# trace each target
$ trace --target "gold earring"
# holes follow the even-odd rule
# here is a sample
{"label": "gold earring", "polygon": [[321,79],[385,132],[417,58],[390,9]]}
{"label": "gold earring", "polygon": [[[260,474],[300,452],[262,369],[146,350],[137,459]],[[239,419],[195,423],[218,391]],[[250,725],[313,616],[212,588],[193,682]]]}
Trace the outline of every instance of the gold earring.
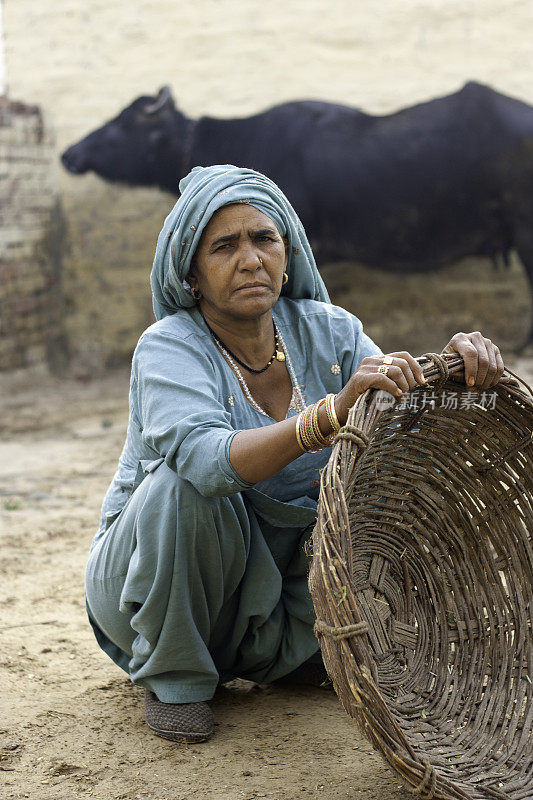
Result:
{"label": "gold earring", "polygon": [[288,276],[287,272],[284,272],[283,275],[283,285],[285,285],[287,283],[288,279],[289,276]]}
{"label": "gold earring", "polygon": [[198,300],[200,299],[201,294],[199,290],[193,287],[191,287],[190,292],[193,298],[193,299]]}

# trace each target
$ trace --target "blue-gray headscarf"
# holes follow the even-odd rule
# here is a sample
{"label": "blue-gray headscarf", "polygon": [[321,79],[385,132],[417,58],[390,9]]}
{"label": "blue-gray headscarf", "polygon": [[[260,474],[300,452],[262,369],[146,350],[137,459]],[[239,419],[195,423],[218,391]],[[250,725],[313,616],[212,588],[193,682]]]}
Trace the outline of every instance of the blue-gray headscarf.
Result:
{"label": "blue-gray headscarf", "polygon": [[157,319],[173,314],[180,308],[192,307],[195,303],[186,280],[193,257],[204,229],[216,210],[225,205],[236,203],[248,203],[272,219],[281,236],[288,236],[288,282],[283,286],[282,294],[295,299],[305,298],[330,302],[326,288],[318,272],[312,251],[300,220],[284,194],[269,178],[253,170],[227,165],[217,165],[208,167],[195,167],[179,184],[180,196],[167,218],[159,235],[151,276],[154,312]]}

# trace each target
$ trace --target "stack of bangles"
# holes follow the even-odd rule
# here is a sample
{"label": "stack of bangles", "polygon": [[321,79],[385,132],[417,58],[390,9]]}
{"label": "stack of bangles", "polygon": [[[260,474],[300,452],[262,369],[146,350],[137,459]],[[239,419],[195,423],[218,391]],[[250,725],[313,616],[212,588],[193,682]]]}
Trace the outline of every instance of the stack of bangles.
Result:
{"label": "stack of bangles", "polygon": [[[334,404],[335,394],[328,394],[327,396],[316,403],[306,407],[303,411],[299,413],[296,422],[296,436],[298,444],[303,452],[316,452],[323,448],[331,446],[336,435],[341,427],[336,413]],[[333,429],[331,434],[324,436],[320,430],[318,418],[319,409],[325,403],[326,414],[331,427]]]}

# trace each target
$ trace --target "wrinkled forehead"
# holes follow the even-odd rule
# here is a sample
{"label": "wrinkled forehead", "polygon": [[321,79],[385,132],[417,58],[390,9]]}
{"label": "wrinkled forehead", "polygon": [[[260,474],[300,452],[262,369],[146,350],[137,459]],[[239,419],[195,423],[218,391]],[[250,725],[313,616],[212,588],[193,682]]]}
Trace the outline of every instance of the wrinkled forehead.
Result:
{"label": "wrinkled forehead", "polygon": [[239,202],[221,206],[214,212],[205,226],[202,234],[201,241],[205,241],[222,236],[237,233],[244,228],[249,230],[270,229],[282,235],[275,220],[264,211],[257,208],[254,204],[247,202]]}

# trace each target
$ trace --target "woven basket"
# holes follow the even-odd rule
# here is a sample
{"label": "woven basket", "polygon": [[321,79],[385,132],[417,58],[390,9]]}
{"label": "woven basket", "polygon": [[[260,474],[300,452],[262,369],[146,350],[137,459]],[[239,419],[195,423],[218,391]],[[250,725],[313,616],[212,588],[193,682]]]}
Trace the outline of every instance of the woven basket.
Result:
{"label": "woven basket", "polygon": [[[461,357],[427,354],[418,359],[430,384],[411,391],[408,408],[379,410],[381,393],[371,389],[359,397],[339,435],[322,478],[309,583],[317,617],[316,630],[326,667],[343,706],[415,796],[445,800],[503,799],[533,800],[533,658],[532,635],[533,574],[533,392],[524,382],[508,370],[485,398],[466,392],[466,386],[449,378],[452,373],[465,374]],[[450,391],[466,407],[454,409]],[[416,394],[418,411],[412,410]]]}

